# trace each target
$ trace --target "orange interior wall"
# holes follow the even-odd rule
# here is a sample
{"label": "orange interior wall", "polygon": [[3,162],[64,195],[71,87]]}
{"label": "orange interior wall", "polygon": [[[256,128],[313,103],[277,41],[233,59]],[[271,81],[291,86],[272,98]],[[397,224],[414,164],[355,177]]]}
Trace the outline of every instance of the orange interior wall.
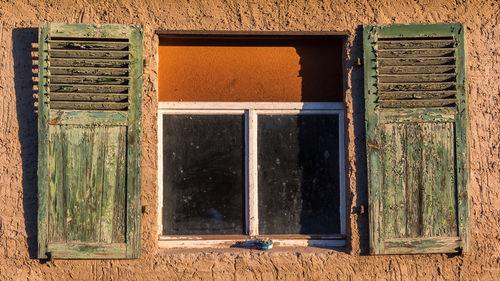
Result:
{"label": "orange interior wall", "polygon": [[207,42],[199,45],[190,43],[184,45],[178,43],[170,44],[169,40],[161,40],[159,48],[159,101],[251,101],[284,102],[311,101],[343,101],[341,49],[341,44],[330,44],[317,46],[313,44],[277,44],[261,45],[224,44],[207,45]]}

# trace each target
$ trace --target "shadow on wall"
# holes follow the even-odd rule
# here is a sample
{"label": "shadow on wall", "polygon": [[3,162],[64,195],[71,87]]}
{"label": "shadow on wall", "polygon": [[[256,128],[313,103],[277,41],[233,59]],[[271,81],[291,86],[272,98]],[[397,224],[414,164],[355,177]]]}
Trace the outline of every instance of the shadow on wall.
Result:
{"label": "shadow on wall", "polygon": [[19,131],[18,135],[21,146],[22,170],[23,203],[25,226],[29,254],[30,258],[37,258],[37,219],[38,211],[37,188],[37,170],[38,148],[38,130],[36,108],[34,105],[36,92],[34,86],[36,83],[34,79],[37,75],[34,71],[38,68],[34,63],[37,58],[37,48],[35,45],[38,41],[38,28],[15,28],[12,33],[13,47],[14,71],[14,77],[16,100],[16,109],[19,127]]}
{"label": "shadow on wall", "polygon": [[[347,201],[347,217],[362,205],[364,205],[366,210],[364,214],[358,214],[351,218],[356,220],[357,229],[350,229],[349,225],[353,223],[347,219],[347,225],[348,237],[350,232],[357,231],[359,236],[359,245],[361,254],[369,254],[369,225],[368,192],[367,167],[366,154],[365,115],[364,84],[364,71],[362,66],[356,66],[356,62],[357,58],[363,58],[363,28],[360,24],[355,30],[355,36],[349,51],[348,57],[351,59],[346,63],[346,67],[352,67],[351,78],[351,87],[354,135],[354,140],[346,138],[346,147],[354,141],[355,170],[356,188],[356,201],[352,202],[353,195],[348,193]],[[346,180],[346,191],[349,192],[349,180]],[[347,152],[346,159],[349,159],[349,152]]]}

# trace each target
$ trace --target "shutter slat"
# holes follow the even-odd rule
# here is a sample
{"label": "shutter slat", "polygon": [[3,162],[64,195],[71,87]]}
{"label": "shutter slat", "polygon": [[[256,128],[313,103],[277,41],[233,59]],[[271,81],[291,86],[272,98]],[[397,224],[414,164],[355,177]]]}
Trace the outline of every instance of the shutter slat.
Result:
{"label": "shutter slat", "polygon": [[445,48],[443,49],[402,49],[380,50],[377,52],[378,58],[396,58],[417,57],[422,57],[420,58],[429,57],[433,57],[454,56],[454,48]]}
{"label": "shutter slat", "polygon": [[128,68],[130,61],[127,59],[118,60],[112,59],[89,59],[67,58],[51,58],[49,64],[50,66],[67,67],[92,67],[115,68]]}
{"label": "shutter slat", "polygon": [[49,75],[80,75],[103,76],[127,76],[129,72],[128,68],[106,68],[84,67],[49,67]]}
{"label": "shutter slat", "polygon": [[129,55],[129,51],[112,51],[104,50],[100,51],[94,50],[69,50],[53,49],[49,49],[49,56],[52,58],[91,58],[122,59],[126,59]]}
{"label": "shutter slat", "polygon": [[402,91],[423,90],[429,91],[436,90],[450,90],[455,89],[456,82],[442,82],[440,83],[379,83],[379,89],[382,91]]}
{"label": "shutter slat", "polygon": [[76,110],[127,110],[129,105],[128,102],[104,102],[100,103],[96,102],[79,102],[67,101],[69,102],[63,101],[54,101],[50,103],[52,109]]}
{"label": "shutter slat", "polygon": [[111,76],[73,76],[53,75],[49,75],[49,81],[52,85],[57,84],[88,84],[111,85],[121,85],[128,84],[129,80],[129,77]]}
{"label": "shutter slat", "polygon": [[128,94],[111,94],[91,93],[50,93],[49,97],[51,101],[108,101],[127,101],[128,97]]}
{"label": "shutter slat", "polygon": [[450,65],[454,65],[455,61],[455,57],[437,57],[435,58],[383,58],[377,59],[378,66],[429,66]]}
{"label": "shutter slat", "polygon": [[412,100],[379,100],[380,107],[385,108],[411,108],[434,107],[438,107],[447,106],[455,104],[456,100],[454,99],[418,99]]}
{"label": "shutter slat", "polygon": [[403,40],[393,39],[389,41],[377,41],[377,45],[379,49],[398,49],[409,48],[418,49],[439,48],[447,48],[454,47],[454,40],[450,39],[451,40]]}
{"label": "shutter slat", "polygon": [[453,90],[451,91],[397,91],[379,92],[379,100],[384,100],[405,99],[441,99],[450,97],[454,97],[457,91]]}
{"label": "shutter slat", "polygon": [[87,92],[110,93],[127,93],[130,87],[126,85],[93,85],[71,84],[49,84],[50,93],[57,92]]}
{"label": "shutter slat", "polygon": [[130,44],[127,42],[120,42],[98,41],[84,41],[62,40],[48,40],[50,49],[70,49],[93,50],[127,50]]}
{"label": "shutter slat", "polygon": [[379,75],[379,82],[384,83],[395,83],[416,82],[450,82],[455,81],[455,74],[397,74],[395,75]]}
{"label": "shutter slat", "polygon": [[382,66],[377,69],[380,74],[432,74],[451,73],[455,73],[455,65],[448,65],[438,66],[435,65],[431,66]]}

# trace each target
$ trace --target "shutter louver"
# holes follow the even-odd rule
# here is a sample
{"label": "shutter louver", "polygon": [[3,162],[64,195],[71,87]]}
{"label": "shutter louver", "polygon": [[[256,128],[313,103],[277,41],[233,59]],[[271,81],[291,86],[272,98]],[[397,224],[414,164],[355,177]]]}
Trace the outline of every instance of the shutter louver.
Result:
{"label": "shutter louver", "polygon": [[91,259],[117,259],[136,258],[140,257],[141,176],[142,126],[141,122],[142,100],[142,30],[133,25],[41,23],[39,30],[39,95],[38,118],[39,122],[38,171],[38,258]]}
{"label": "shutter louver", "polygon": [[49,107],[53,109],[78,110],[128,110],[129,76],[129,45],[128,38],[99,39],[87,38],[53,37],[48,40],[49,50],[48,48],[49,62],[48,73]]}
{"label": "shutter louver", "polygon": [[444,253],[466,251],[469,245],[468,208],[468,154],[467,127],[468,123],[465,60],[465,39],[462,24],[369,25],[363,28],[364,54],[367,154],[369,187],[370,251],[374,254]]}
{"label": "shutter louver", "polygon": [[403,108],[455,106],[456,100],[455,48],[453,37],[419,37],[413,38],[379,37],[375,46],[376,51],[379,92],[379,103],[381,108]]}

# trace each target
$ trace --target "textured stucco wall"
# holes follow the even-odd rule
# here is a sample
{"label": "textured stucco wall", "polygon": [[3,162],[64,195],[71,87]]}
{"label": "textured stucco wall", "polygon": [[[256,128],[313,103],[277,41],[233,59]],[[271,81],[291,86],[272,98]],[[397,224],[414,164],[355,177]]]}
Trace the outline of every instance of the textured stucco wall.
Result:
{"label": "textured stucco wall", "polygon": [[[282,1],[236,0],[202,1],[190,0],[168,1],[122,0],[93,2],[87,1],[0,0],[0,280],[176,280],[199,279],[234,280],[322,280],[385,280],[389,279],[424,280],[498,280],[500,273],[500,153],[499,30],[500,5],[498,1],[441,1],[437,0],[415,1],[377,1],[371,0],[349,1]],[[355,66],[356,58],[362,56],[362,24],[377,23],[450,22],[465,22],[467,26],[467,46],[469,91],[471,170],[471,223],[472,243],[471,252],[463,255],[368,256],[368,215],[349,215],[347,219],[347,248],[342,251],[319,249],[284,249],[266,253],[240,249],[159,251],[156,243],[157,171],[157,86],[158,40],[153,30],[164,29],[283,31],[343,30],[351,32],[347,42],[345,71],[347,118],[347,209],[367,202],[367,193],[364,132],[363,70]],[[36,246],[36,186],[37,120],[33,104],[32,59],[33,43],[37,41],[37,25],[41,21],[100,23],[134,23],[143,25],[145,34],[144,56],[146,60],[144,91],[143,204],[148,208],[142,219],[142,259],[128,261],[51,261],[43,263],[34,258]]]}

